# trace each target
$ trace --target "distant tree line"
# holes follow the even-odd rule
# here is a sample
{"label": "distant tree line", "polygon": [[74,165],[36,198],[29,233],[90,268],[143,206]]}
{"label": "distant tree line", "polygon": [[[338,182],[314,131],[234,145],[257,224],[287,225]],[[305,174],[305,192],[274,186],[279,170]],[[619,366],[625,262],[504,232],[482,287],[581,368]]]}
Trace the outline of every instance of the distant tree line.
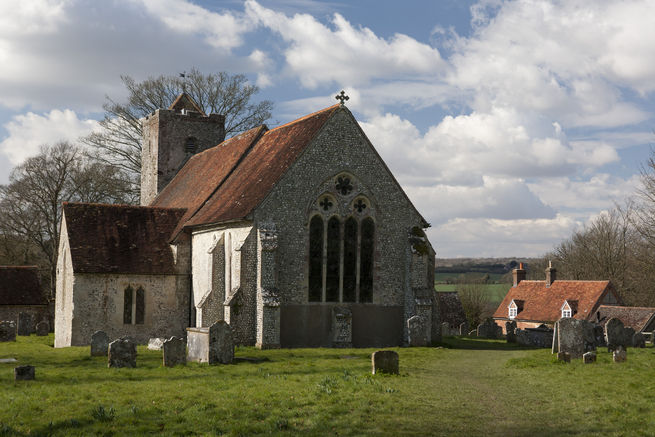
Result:
{"label": "distant tree line", "polygon": [[121,76],[128,95],[125,103],[119,103],[107,96],[104,106],[105,116],[100,122],[100,129],[75,143],[53,141],[42,146],[38,153],[13,169],[6,184],[0,186],[0,265],[36,265],[40,267],[44,287],[50,298],[54,299],[57,256],[63,202],[124,203],[131,204],[138,203],[142,133],[140,119],[159,108],[167,108],[181,92],[187,92],[206,113],[220,113],[226,116],[226,133],[233,135],[263,123],[271,116],[272,102],[266,100],[256,103],[250,101],[258,91],[257,87],[248,83],[244,75],[231,75],[224,72],[204,74],[194,69],[184,77],[162,75],[139,82],[128,76]]}

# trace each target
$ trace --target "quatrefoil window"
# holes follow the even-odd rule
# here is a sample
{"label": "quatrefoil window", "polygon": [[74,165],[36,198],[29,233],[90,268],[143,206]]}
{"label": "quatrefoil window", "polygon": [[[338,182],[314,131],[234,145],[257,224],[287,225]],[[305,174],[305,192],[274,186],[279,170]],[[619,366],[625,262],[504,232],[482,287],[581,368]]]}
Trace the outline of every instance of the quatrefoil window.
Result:
{"label": "quatrefoil window", "polygon": [[353,186],[349,177],[343,176],[344,177],[339,176],[337,180],[335,187],[338,192],[342,195],[345,196],[349,194],[353,190]]}
{"label": "quatrefoil window", "polygon": [[367,204],[360,198],[355,202],[354,207],[358,213],[362,213],[367,207]]}
{"label": "quatrefoil window", "polygon": [[326,211],[330,210],[333,205],[333,203],[330,199],[330,198],[326,196],[319,202],[319,206],[325,211]]}

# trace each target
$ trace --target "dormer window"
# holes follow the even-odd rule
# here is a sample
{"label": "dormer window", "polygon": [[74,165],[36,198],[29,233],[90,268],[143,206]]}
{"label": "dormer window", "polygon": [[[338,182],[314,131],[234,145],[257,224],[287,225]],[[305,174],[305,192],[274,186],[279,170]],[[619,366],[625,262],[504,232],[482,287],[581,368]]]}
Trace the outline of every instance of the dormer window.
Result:
{"label": "dormer window", "polygon": [[515,308],[509,308],[509,317],[510,319],[514,319],[517,315],[517,309]]}
{"label": "dormer window", "polygon": [[562,310],[562,318],[568,318],[572,317],[572,311],[569,309],[564,309],[566,310]]}
{"label": "dormer window", "polygon": [[571,318],[577,311],[577,301],[575,300],[571,300],[573,301],[566,300],[562,306],[561,309],[561,317],[564,318]]}
{"label": "dormer window", "polygon": [[517,316],[518,312],[522,310],[523,305],[523,301],[521,300],[512,300],[508,306],[508,315],[509,319],[513,319]]}

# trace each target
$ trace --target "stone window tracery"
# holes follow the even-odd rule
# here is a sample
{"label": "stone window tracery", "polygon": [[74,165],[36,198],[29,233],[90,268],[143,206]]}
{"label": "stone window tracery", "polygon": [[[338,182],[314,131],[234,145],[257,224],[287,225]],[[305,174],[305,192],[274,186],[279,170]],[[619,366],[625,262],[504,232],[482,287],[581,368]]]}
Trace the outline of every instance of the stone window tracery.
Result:
{"label": "stone window tracery", "polygon": [[347,196],[353,189],[353,184],[352,186],[351,179],[347,176],[338,176],[336,182],[335,187],[337,191],[338,192],[343,196]]}

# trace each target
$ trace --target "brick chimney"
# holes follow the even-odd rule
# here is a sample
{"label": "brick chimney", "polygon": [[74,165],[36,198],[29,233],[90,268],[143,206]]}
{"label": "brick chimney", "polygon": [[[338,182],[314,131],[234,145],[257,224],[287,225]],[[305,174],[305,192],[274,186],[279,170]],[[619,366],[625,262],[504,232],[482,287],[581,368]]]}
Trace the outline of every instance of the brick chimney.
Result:
{"label": "brick chimney", "polygon": [[525,270],[522,262],[520,263],[519,264],[519,268],[513,270],[513,287],[516,287],[521,281],[525,280],[526,276],[526,270]]}
{"label": "brick chimney", "polygon": [[549,264],[545,271],[546,275],[546,287],[550,287],[552,284],[556,279],[556,269],[552,267],[552,264],[550,260]]}

